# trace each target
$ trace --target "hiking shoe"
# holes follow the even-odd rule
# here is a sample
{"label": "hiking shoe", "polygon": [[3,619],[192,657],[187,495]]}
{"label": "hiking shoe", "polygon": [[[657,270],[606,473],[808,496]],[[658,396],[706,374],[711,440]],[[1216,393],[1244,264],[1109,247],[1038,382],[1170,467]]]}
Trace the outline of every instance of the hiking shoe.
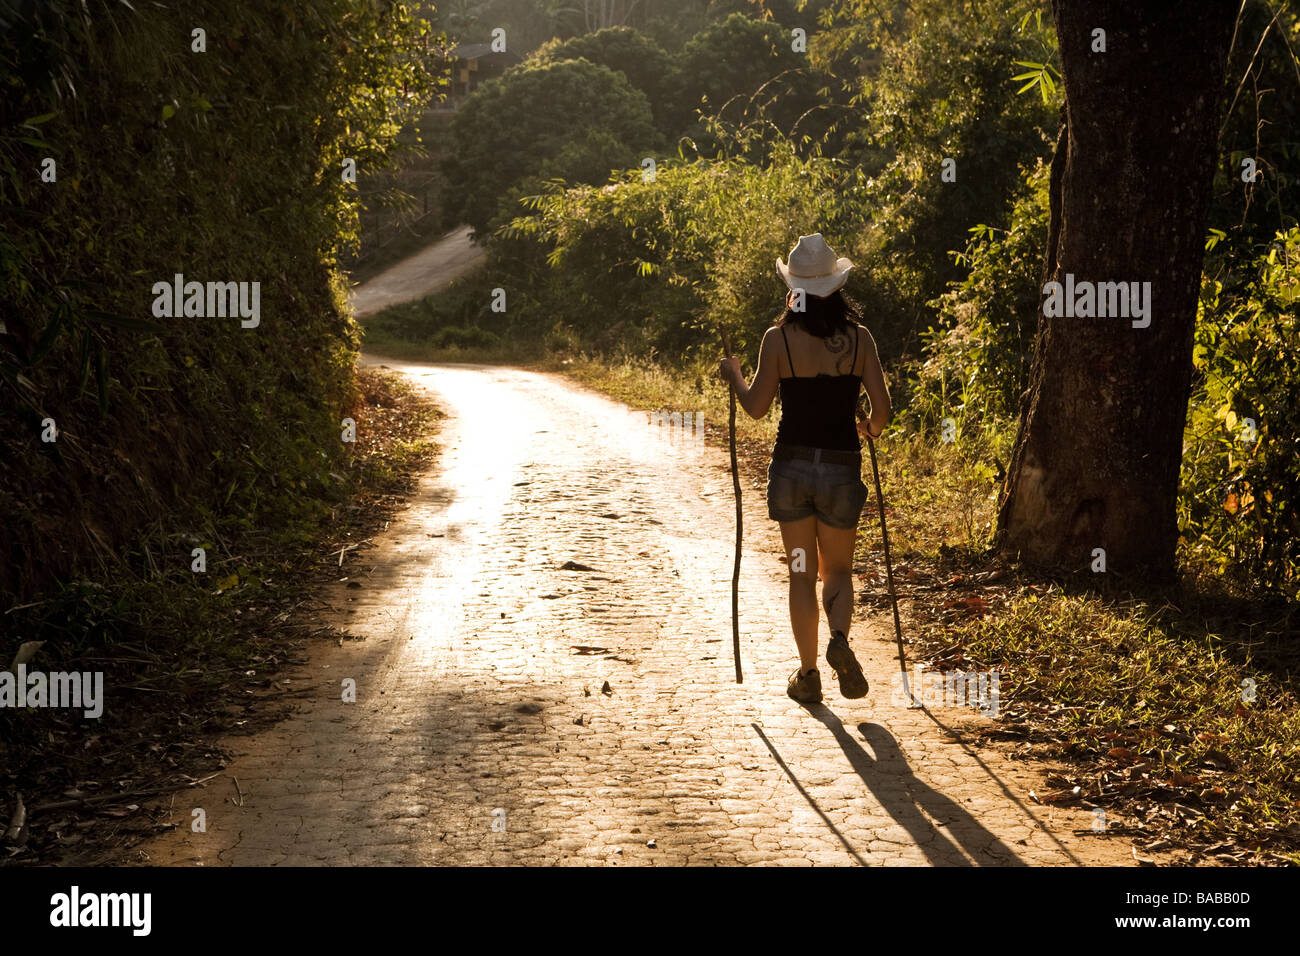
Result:
{"label": "hiking shoe", "polygon": [[840,688],[842,696],[849,699],[858,699],[866,696],[868,692],[868,682],[849,644],[846,636],[841,632],[833,631],[831,640],[827,648],[826,659],[835,672]]}
{"label": "hiking shoe", "polygon": [[820,675],[817,669],[813,669],[804,674],[798,667],[789,680],[787,691],[789,697],[800,703],[817,703],[823,700]]}

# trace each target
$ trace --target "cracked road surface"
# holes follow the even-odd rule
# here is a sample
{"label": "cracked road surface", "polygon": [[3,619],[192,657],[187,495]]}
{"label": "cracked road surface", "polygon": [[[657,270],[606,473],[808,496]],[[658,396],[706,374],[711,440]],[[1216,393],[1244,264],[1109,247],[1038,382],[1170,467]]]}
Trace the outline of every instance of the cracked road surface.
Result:
{"label": "cracked road surface", "polygon": [[[741,624],[745,684],[736,686],[730,654],[730,601],[734,508],[727,454],[557,376],[489,366],[384,362],[430,393],[444,411],[438,456],[409,502],[368,550],[351,555],[324,597],[357,640],[315,648],[291,686],[304,695],[296,713],[265,732],[225,742],[237,757],[207,788],[177,794],[170,810],[177,827],[144,845],[152,863],[177,865],[520,864],[1027,865],[1132,864],[1126,840],[1088,835],[1092,814],[1037,806],[1027,796],[1042,781],[1035,766],[972,746],[948,732],[984,719],[966,709],[909,710],[893,699],[897,667],[891,623],[858,615],[852,637],[872,686],[865,700],[845,701],[827,671],[825,705],[806,709],[785,697],[785,683],[797,660],[789,626],[779,531],[766,517],[762,488],[746,487]],[[207,832],[191,833],[191,808],[205,808]],[[355,680],[356,701],[343,701],[344,679]]]}

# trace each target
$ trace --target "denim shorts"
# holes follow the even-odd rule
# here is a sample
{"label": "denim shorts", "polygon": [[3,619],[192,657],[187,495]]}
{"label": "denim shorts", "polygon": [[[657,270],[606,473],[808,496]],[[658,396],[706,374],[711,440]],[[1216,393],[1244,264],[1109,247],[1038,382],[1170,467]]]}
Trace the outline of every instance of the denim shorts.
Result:
{"label": "denim shorts", "polygon": [[855,528],[868,495],[867,487],[861,478],[860,467],[856,465],[826,462],[815,462],[805,459],[783,459],[773,458],[768,471],[767,499],[769,518],[779,522],[798,521],[813,515],[821,522],[832,527],[846,530]]}

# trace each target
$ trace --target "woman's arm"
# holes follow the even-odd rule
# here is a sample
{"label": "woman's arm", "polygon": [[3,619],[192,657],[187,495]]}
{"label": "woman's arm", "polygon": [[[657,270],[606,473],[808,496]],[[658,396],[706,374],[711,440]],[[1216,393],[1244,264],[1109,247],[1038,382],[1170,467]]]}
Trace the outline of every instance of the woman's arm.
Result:
{"label": "woman's arm", "polygon": [[[863,371],[863,381],[870,403],[871,413],[868,420],[859,423],[859,434],[866,434],[873,439],[879,437],[890,420],[891,414],[891,402],[874,340],[869,331],[860,326],[860,336],[865,337],[865,363]],[[869,431],[863,432],[863,425],[869,423]]]}
{"label": "woman's arm", "polygon": [[738,358],[723,358],[719,367],[719,375],[731,384],[743,409],[751,418],[758,419],[766,415],[778,391],[779,378],[773,333],[776,328],[771,328],[765,334],[760,347],[758,368],[751,384],[746,387]]}

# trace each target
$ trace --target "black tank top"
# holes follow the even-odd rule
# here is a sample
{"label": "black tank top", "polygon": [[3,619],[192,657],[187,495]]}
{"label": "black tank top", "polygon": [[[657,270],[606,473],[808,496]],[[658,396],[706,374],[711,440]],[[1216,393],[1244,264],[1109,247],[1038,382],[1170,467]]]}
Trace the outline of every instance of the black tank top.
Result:
{"label": "black tank top", "polygon": [[[856,425],[855,410],[860,392],[862,377],[856,374],[829,375],[821,373],[814,377],[799,377],[793,375],[794,367],[783,325],[781,330],[791,368],[792,376],[780,378],[779,385],[782,407],[777,436],[777,443],[858,452],[861,447]],[[856,367],[858,329],[853,326],[855,338],[852,369]]]}

